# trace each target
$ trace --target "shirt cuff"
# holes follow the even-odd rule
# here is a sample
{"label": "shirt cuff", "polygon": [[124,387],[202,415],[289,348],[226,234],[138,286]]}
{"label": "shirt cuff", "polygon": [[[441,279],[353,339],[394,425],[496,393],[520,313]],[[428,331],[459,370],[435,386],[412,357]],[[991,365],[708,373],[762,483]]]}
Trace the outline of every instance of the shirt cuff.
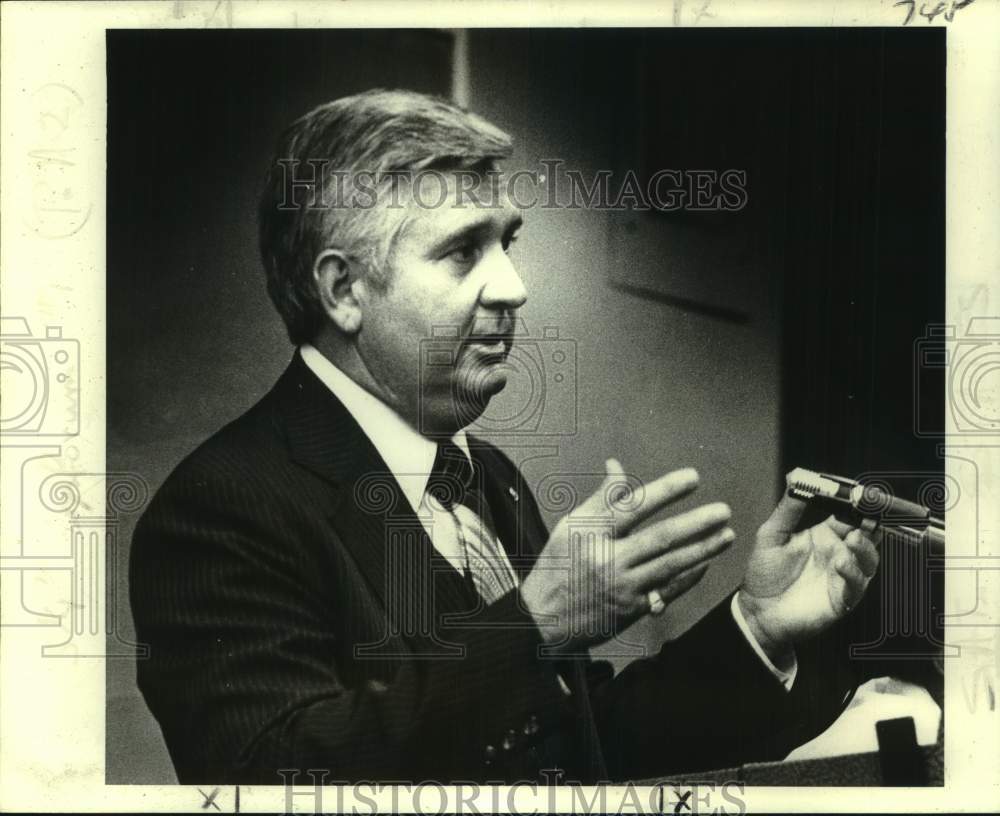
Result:
{"label": "shirt cuff", "polygon": [[756,639],[748,625],[737,601],[737,594],[732,597],[731,608],[733,617],[738,627],[751,647],[774,677],[783,685],[786,691],[790,691],[796,677],[798,666],[797,659],[793,653],[791,667],[787,670],[780,669],[773,664]]}

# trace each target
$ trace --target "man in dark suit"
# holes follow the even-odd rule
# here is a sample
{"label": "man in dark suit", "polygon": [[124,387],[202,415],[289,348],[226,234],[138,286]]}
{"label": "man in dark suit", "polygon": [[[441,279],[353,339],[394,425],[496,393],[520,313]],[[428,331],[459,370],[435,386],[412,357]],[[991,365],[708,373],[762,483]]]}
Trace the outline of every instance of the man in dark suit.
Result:
{"label": "man in dark suit", "polygon": [[[181,782],[282,784],[282,771],[326,771],[326,780],[539,780],[549,770],[574,780],[630,779],[780,757],[833,721],[856,682],[850,667],[827,662],[808,643],[858,604],[879,561],[872,540],[833,519],[796,534],[803,504],[786,497],[760,530],[739,591],[654,657],[635,661],[618,676],[585,652],[690,589],[733,540],[727,505],[711,504],[644,523],[697,486],[698,474],[684,469],[639,486],[611,459],[603,487],[548,531],[520,471],[497,449],[464,432],[504,384],[515,316],[527,293],[506,252],[522,220],[493,165],[510,153],[510,139],[493,125],[446,102],[412,93],[375,91],[325,104],[294,123],[283,136],[261,203],[261,240],[269,291],[298,349],[271,393],[187,457],[162,486],[136,529],[131,559],[131,598],[138,635],[151,651],[138,665],[138,683],[160,725]],[[423,358],[429,341],[436,355],[433,366]]]}

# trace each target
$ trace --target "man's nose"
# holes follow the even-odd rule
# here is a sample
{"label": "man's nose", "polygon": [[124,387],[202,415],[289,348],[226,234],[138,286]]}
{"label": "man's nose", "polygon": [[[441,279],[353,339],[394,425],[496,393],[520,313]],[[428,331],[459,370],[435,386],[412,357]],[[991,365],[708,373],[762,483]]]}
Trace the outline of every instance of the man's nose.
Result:
{"label": "man's nose", "polygon": [[528,294],[524,283],[507,253],[498,247],[491,251],[483,263],[485,278],[485,282],[480,294],[480,300],[484,306],[516,309],[526,302]]}

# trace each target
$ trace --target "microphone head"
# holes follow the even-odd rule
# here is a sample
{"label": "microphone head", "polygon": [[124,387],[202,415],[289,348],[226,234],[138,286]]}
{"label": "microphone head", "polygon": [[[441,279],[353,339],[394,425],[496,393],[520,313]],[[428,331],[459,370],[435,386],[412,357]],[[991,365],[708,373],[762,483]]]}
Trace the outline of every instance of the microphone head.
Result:
{"label": "microphone head", "polygon": [[786,475],[786,483],[790,494],[799,498],[810,499],[820,496],[836,499],[840,485],[835,481],[819,473],[802,468],[796,468]]}

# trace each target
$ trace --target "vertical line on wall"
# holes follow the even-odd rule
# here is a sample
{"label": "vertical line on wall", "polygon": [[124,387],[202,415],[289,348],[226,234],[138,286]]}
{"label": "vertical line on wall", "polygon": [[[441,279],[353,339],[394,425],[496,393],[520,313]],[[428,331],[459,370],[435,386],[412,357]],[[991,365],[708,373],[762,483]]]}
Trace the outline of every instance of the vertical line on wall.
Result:
{"label": "vertical line on wall", "polygon": [[452,85],[451,94],[454,102],[465,109],[469,106],[470,96],[470,74],[468,40],[468,29],[455,29],[452,31],[453,37],[452,66]]}

